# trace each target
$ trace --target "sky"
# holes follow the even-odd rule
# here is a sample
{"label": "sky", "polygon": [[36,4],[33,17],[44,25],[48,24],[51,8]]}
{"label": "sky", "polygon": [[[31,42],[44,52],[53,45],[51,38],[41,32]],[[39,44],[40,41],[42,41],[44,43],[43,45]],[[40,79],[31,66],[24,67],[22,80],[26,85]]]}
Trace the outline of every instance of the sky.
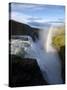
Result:
{"label": "sky", "polygon": [[63,6],[51,5],[37,4],[39,5],[35,4],[26,4],[22,3],[24,4],[12,3],[11,6],[11,19],[15,20],[22,23],[25,23],[33,27],[39,27],[50,26],[51,23],[59,23],[57,24],[61,23],[64,23],[65,13],[65,7]]}

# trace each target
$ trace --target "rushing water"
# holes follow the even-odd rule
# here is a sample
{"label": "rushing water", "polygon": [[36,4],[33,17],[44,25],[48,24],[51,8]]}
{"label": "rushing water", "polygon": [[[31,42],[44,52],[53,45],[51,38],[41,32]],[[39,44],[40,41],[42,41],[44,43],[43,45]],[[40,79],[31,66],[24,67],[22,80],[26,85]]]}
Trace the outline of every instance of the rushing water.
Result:
{"label": "rushing water", "polygon": [[[37,61],[39,65],[42,72],[43,76],[49,83],[50,84],[59,84],[63,83],[61,76],[61,65],[59,57],[57,52],[54,47],[53,47],[51,43],[52,43],[52,34],[54,27],[50,27],[50,29],[49,30],[45,32],[45,30],[43,30],[43,33],[41,30],[41,35],[40,40],[36,43],[35,44],[33,47],[34,47],[35,52],[37,56],[35,57],[37,57]],[[43,48],[42,46],[43,44]]]}
{"label": "rushing water", "polygon": [[[57,52],[54,47],[53,48],[51,44],[52,40],[52,33],[54,28],[52,26],[48,31],[42,30],[41,31],[39,35],[40,35],[40,39],[35,42],[33,42],[31,43],[31,47],[26,49],[27,54],[28,53],[25,57],[34,58],[36,59],[39,66],[43,75],[44,79],[46,79],[47,80],[49,84],[62,84],[63,82],[61,76],[61,65],[59,57],[57,53]],[[18,49],[20,50],[22,49]],[[21,52],[23,51],[19,51]],[[17,45],[17,42],[16,43]],[[17,51],[17,48],[16,49]]]}

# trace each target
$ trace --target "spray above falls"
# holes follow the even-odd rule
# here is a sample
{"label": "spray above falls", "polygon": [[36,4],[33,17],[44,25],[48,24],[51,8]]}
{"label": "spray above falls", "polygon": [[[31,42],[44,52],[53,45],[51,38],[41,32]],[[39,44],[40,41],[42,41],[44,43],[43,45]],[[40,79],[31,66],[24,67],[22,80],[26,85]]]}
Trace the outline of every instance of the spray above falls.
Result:
{"label": "spray above falls", "polygon": [[[34,43],[32,40],[31,45],[31,47],[29,47],[24,51],[28,54],[25,55],[26,58],[35,58],[36,59],[41,71],[43,76],[45,80],[49,82],[49,84],[59,84],[63,83],[61,76],[61,65],[59,57],[57,52],[55,52],[55,48],[53,47],[51,43],[52,43],[52,36],[54,31],[54,27],[50,27],[50,28],[47,29],[49,30],[42,29],[44,30],[40,30],[39,35],[39,40],[36,40]],[[16,43],[16,41],[13,42],[12,48],[16,48],[14,49],[17,50],[17,54],[20,54],[22,58],[23,51],[24,50],[20,48],[23,48],[20,46],[23,46],[23,43],[20,43],[20,41],[18,39]]]}
{"label": "spray above falls", "polygon": [[[57,27],[51,26],[48,30],[42,29],[44,30],[40,30],[39,34],[40,38],[40,42],[39,40],[40,44],[39,50],[41,51],[37,51],[40,52],[41,57],[39,57],[40,61],[39,64],[40,62],[40,67],[43,74],[44,79],[45,77],[45,71],[46,73],[47,77],[46,75],[46,80],[51,84],[59,84],[63,83],[61,75],[61,65],[59,56],[56,50],[52,45],[52,39],[55,28],[57,29]],[[41,46],[41,49],[40,48]]]}
{"label": "spray above falls", "polygon": [[53,31],[54,33],[55,27],[52,25],[49,29],[48,31],[47,40],[45,44],[46,44],[46,48],[45,46],[46,49],[46,52],[55,52],[56,50],[52,45]]}

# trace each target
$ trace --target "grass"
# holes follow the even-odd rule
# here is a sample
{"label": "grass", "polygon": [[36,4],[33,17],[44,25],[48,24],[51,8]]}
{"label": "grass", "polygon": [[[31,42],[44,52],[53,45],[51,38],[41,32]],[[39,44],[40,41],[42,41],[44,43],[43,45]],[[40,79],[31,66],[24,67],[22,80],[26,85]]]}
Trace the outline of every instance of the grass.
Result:
{"label": "grass", "polygon": [[60,27],[62,28],[59,28],[56,30],[56,34],[53,36],[52,40],[52,44],[55,48],[60,49],[60,47],[65,46],[65,31],[64,27]]}

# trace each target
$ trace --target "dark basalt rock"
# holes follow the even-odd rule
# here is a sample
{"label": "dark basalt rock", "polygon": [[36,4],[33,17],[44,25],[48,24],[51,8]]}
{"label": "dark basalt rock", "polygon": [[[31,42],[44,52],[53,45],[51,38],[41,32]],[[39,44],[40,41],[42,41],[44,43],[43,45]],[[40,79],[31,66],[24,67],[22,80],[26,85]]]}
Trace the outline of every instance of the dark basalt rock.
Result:
{"label": "dark basalt rock", "polygon": [[65,82],[65,46],[61,46],[63,47],[60,47],[59,55],[61,60],[61,64],[62,68],[61,66],[62,72],[62,76],[64,84]]}
{"label": "dark basalt rock", "polygon": [[10,73],[9,78],[9,86],[12,87],[28,86],[44,85],[47,85],[47,82],[44,80],[39,67],[35,59],[23,58],[22,60],[22,58],[15,55],[10,55],[10,59],[11,58],[9,62],[9,75]]}
{"label": "dark basalt rock", "polygon": [[9,40],[11,37],[11,35],[28,35],[32,37],[33,41],[35,41],[37,37],[37,40],[39,38],[38,31],[39,33],[39,29],[37,28],[33,28],[30,26],[26,24],[18,22],[13,20],[9,20]]}

